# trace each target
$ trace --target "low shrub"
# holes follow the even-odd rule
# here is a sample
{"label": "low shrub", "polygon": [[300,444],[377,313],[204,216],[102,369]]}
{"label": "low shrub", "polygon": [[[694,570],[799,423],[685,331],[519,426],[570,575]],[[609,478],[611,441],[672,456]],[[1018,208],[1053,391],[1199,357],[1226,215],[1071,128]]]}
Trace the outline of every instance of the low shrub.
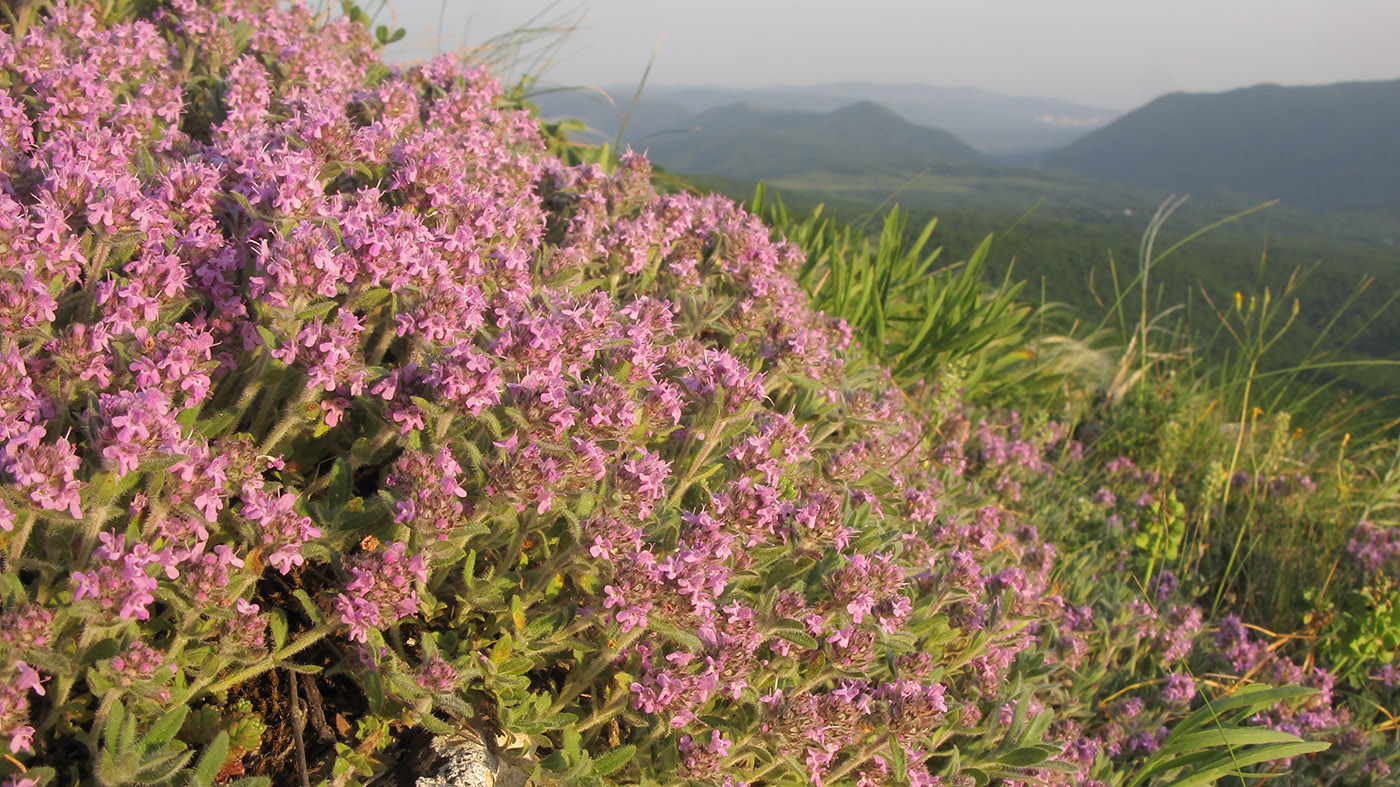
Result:
{"label": "low shrub", "polygon": [[[10,752],[0,769],[9,784],[365,783],[425,752],[428,736],[485,736],[487,746],[561,783],[968,784],[1202,777],[1327,747],[1291,733],[1341,730],[1327,674],[1260,651],[1248,629],[1227,620],[1209,642],[1200,613],[1148,562],[1146,590],[1128,581],[1163,539],[1065,558],[1042,534],[1097,520],[1115,491],[1085,492],[1102,473],[1062,423],[981,406],[958,390],[956,374],[902,389],[841,318],[812,310],[796,278],[804,256],[753,216],[720,197],[657,194],[641,157],[571,165],[548,153],[534,118],[483,70],[446,57],[408,68],[384,67],[358,15],[327,19],[265,0],[20,4],[0,40],[0,269],[3,609],[0,637],[0,732]],[[1143,475],[1141,533],[1172,528],[1172,491]],[[1314,684],[1319,692],[1239,690],[1265,664],[1273,681]],[[1216,675],[1188,665],[1225,658]]]}

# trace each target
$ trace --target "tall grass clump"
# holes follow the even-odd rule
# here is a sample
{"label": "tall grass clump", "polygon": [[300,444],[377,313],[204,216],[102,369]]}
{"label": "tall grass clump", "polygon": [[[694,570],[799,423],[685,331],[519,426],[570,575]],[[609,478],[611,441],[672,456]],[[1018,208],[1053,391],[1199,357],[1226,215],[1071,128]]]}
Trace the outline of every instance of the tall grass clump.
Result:
{"label": "tall grass clump", "polygon": [[[1237,291],[1223,299],[1203,289],[1200,298],[1208,308],[1195,313],[1178,307],[1149,312],[1148,283],[1152,267],[1203,230],[1154,257],[1153,240],[1180,199],[1163,205],[1146,232],[1137,275],[1130,286],[1141,287],[1138,319],[1124,319],[1124,289],[1104,319],[1103,325],[1117,323],[1123,352],[1115,374],[1102,387],[1105,421],[1088,427],[1093,434],[1106,433],[1104,461],[1124,453],[1157,454],[1158,471],[1182,476],[1182,495],[1196,498],[1196,511],[1175,566],[1212,579],[1211,610],[1220,611],[1228,593],[1238,609],[1248,609],[1276,628],[1297,626],[1308,611],[1297,576],[1324,577],[1333,573],[1351,528],[1334,520],[1370,506],[1385,493],[1373,481],[1384,471],[1394,425],[1375,421],[1370,401],[1339,399],[1331,381],[1316,372],[1349,363],[1322,347],[1343,315],[1338,313],[1315,331],[1301,363],[1280,362],[1274,357],[1290,343],[1309,275],[1296,270],[1279,293],[1265,287],[1247,296]],[[1363,325],[1382,318],[1390,303],[1364,318]],[[1368,284],[1362,281],[1343,309],[1351,305]],[[1325,584],[1311,590],[1325,594]]]}

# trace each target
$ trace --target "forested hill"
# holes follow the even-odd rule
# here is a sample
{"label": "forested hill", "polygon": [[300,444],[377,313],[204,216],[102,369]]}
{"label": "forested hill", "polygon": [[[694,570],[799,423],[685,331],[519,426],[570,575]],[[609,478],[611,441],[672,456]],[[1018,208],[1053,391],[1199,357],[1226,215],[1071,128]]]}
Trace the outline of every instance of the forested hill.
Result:
{"label": "forested hill", "polygon": [[717,107],[691,116],[679,132],[657,134],[633,143],[654,161],[673,171],[750,179],[771,179],[819,169],[836,174],[863,175],[918,172],[978,172],[992,169],[982,155],[948,131],[915,125],[886,108],[871,102],[860,102],[825,113],[774,110],[748,102]]}
{"label": "forested hill", "polygon": [[1400,80],[1376,82],[1352,82],[1321,86],[1260,85],[1216,94],[1173,93],[1162,97],[1044,157],[1042,163],[1098,178],[1198,193],[1218,189],[1283,199],[1287,203],[1319,208],[1367,208],[1400,203]]}

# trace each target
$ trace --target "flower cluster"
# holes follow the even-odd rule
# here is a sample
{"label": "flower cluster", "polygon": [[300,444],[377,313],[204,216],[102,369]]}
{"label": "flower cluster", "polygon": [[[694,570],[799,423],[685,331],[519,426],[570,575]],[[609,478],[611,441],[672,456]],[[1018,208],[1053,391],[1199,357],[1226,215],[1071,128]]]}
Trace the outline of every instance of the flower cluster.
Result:
{"label": "flower cluster", "polygon": [[397,541],[383,550],[358,556],[347,562],[347,570],[352,579],[335,599],[335,606],[343,623],[349,627],[348,637],[354,641],[365,643],[369,630],[386,627],[390,622],[415,614],[418,607],[418,599],[412,587],[413,582],[427,582],[427,572],[422,555],[406,557],[406,544]]}

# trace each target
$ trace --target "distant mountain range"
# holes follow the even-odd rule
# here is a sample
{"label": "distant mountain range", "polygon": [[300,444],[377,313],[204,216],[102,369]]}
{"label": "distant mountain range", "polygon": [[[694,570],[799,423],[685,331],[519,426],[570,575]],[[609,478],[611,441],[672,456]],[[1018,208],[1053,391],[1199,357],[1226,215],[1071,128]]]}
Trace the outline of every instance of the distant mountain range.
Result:
{"label": "distant mountain range", "polygon": [[1366,208],[1400,204],[1400,80],[1293,87],[1262,85],[1214,94],[1173,93],[1157,99],[1084,136],[1064,149],[1045,155],[1041,162],[1096,178],[1195,192],[1223,190],[1283,199],[1286,203],[1315,208]]}
{"label": "distant mountain range", "polygon": [[[718,107],[745,103],[780,111],[826,113],[854,104],[869,102],[882,105],[912,123],[947,130],[977,150],[990,156],[1016,156],[1061,147],[1088,131],[1103,126],[1120,113],[1112,110],[1089,107],[1058,99],[1011,96],[974,88],[853,82],[827,85],[739,89],[707,87],[647,86],[631,117],[625,138],[630,142],[657,132],[692,127],[695,116]],[[635,88],[619,87],[606,90],[612,101],[600,92],[568,91],[543,94],[536,100],[547,115],[566,115],[582,119],[608,139],[614,138]]]}
{"label": "distant mountain range", "polygon": [[[1074,192],[1095,187],[1083,178],[1141,188],[1238,197],[1278,198],[1301,208],[1344,209],[1400,208],[1400,80],[1307,87],[1258,86],[1216,94],[1169,94],[1113,120],[1108,113],[1055,100],[1008,97],[976,90],[864,84],[740,91],[714,88],[650,88],[633,109],[622,139],[673,172],[750,181],[762,179],[839,189],[839,182],[930,175],[947,185],[944,191],[969,193],[969,181],[1023,182],[1031,190]],[[544,116],[581,118],[597,139],[613,141],[629,102],[619,98],[620,107],[598,92],[568,91],[545,94],[536,99]]]}

